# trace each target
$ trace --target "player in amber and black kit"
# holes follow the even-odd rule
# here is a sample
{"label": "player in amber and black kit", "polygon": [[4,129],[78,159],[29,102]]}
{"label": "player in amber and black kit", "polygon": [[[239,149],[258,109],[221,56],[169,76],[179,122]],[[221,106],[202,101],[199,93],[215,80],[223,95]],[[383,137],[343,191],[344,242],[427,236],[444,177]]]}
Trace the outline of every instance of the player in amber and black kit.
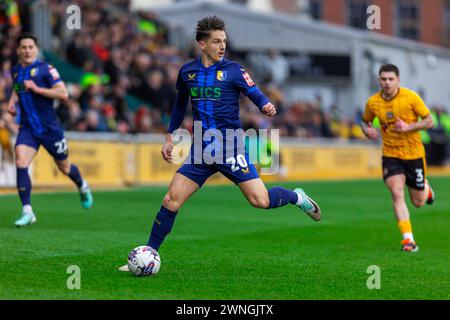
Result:
{"label": "player in amber and black kit", "polygon": [[434,200],[434,193],[426,178],[425,150],[420,137],[419,130],[432,128],[433,124],[429,109],[417,93],[409,89],[399,86],[399,70],[394,64],[384,64],[379,71],[379,81],[382,90],[368,99],[363,117],[362,130],[369,139],[378,139],[378,130],[372,127],[372,122],[376,117],[379,119],[383,144],[383,155],[382,160],[383,178],[392,195],[394,210],[400,231],[403,237],[401,250],[415,252],[419,250],[413,236],[409,213],[404,196],[404,188],[407,184],[411,201],[417,207],[422,207],[425,203],[432,204]]}

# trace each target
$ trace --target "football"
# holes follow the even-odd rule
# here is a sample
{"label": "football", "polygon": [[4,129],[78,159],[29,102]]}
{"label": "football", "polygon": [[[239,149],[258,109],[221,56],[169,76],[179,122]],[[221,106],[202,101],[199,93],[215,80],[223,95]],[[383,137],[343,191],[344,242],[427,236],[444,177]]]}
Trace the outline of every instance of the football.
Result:
{"label": "football", "polygon": [[128,264],[129,270],[133,275],[138,276],[153,276],[157,274],[160,268],[161,260],[158,252],[154,249],[148,246],[140,246],[135,248],[129,253],[128,258]]}

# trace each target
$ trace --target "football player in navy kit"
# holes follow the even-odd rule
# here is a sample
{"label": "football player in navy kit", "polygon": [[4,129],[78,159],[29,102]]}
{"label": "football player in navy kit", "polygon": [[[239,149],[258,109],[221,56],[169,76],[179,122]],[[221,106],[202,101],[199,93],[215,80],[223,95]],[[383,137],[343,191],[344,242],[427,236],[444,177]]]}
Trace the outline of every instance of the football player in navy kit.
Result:
{"label": "football player in navy kit", "polygon": [[[260,90],[246,71],[237,63],[224,58],[227,41],[224,22],[220,18],[213,16],[199,20],[196,29],[196,39],[202,51],[201,57],[187,63],[180,69],[176,86],[177,94],[173,107],[167,136],[161,152],[164,159],[169,162],[174,161],[172,153],[174,146],[172,133],[180,127],[183,121],[188,103],[190,99],[194,121],[200,121],[202,131],[214,129],[226,136],[226,130],[235,131],[242,128],[239,116],[239,96],[242,92],[256,105],[263,114],[270,117],[276,115],[276,108]],[[250,159],[247,151],[234,145],[232,150],[227,150],[228,145],[220,149],[225,157],[218,163],[211,163],[202,158],[204,149],[208,147],[208,142],[203,141],[200,149],[193,144],[190,155],[186,161],[176,172],[163,199],[160,209],[156,216],[147,245],[157,250],[171,230],[178,212],[181,207],[204,183],[212,174],[219,172],[235,183],[241,190],[251,205],[258,208],[270,209],[292,204],[300,208],[316,221],[321,220],[321,209],[300,187],[292,191],[282,187],[274,187],[267,190]],[[128,271],[127,265],[118,268],[123,271]]]}
{"label": "football player in navy kit", "polygon": [[[22,203],[22,214],[14,224],[19,227],[35,223],[36,217],[32,208],[30,199],[32,186],[28,169],[41,144],[54,159],[61,172],[66,175],[75,183],[79,190],[82,206],[86,209],[91,207],[93,203],[93,198],[87,183],[82,177],[77,166],[69,162],[67,143],[55,112],[53,104],[55,99],[64,100],[68,98],[68,92],[56,69],[47,63],[36,58],[39,52],[37,39],[31,33],[24,33],[17,38],[17,51],[19,63],[10,70],[14,81],[14,89],[8,104],[8,112],[14,115],[19,111],[20,117],[20,127],[15,146],[15,153],[17,173],[17,187],[19,196]],[[18,104],[19,110],[16,109]]]}

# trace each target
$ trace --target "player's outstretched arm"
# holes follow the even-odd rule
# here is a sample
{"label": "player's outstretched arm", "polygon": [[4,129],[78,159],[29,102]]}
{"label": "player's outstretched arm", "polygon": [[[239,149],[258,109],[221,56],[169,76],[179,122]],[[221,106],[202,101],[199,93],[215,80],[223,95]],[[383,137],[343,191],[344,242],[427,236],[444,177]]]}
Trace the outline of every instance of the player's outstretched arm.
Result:
{"label": "player's outstretched arm", "polygon": [[51,88],[38,87],[34,82],[33,80],[24,80],[25,89],[28,90],[32,91],[37,94],[41,95],[50,99],[57,99],[63,101],[67,100],[69,95],[67,90],[63,82],[59,82],[57,83]]}
{"label": "player's outstretched arm", "polygon": [[372,127],[372,122],[366,122],[362,121],[361,124],[361,128],[366,137],[370,139],[374,140],[378,139],[378,130]]}
{"label": "player's outstretched arm", "polygon": [[276,113],[276,109],[274,105],[270,101],[266,95],[259,89],[253,81],[248,73],[243,68],[236,64],[234,82],[237,88],[255,104],[260,110],[264,114],[268,116],[274,116]]}
{"label": "player's outstretched arm", "polygon": [[187,106],[188,102],[189,96],[186,90],[180,89],[182,90],[178,90],[172,110],[168,133],[165,142],[161,151],[162,156],[165,161],[171,163],[173,159],[172,156],[172,151],[174,146],[173,141],[172,133],[181,126],[182,123],[185,116]]}

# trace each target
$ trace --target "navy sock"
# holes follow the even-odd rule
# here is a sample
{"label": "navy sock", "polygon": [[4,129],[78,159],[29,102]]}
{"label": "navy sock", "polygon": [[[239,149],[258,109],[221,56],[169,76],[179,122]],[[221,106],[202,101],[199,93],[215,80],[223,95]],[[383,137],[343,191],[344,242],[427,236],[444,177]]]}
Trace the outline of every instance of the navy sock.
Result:
{"label": "navy sock", "polygon": [[26,205],[30,205],[31,203],[30,198],[32,186],[30,177],[28,173],[28,168],[17,168],[16,172],[17,174],[16,178],[17,184],[18,193],[21,200],[23,206]]}
{"label": "navy sock", "polygon": [[157,215],[154,222],[149,239],[147,245],[157,250],[158,250],[160,246],[164,240],[166,236],[171,230],[174,224],[175,219],[178,212],[173,212],[162,206],[161,206],[160,210]]}
{"label": "navy sock", "polygon": [[81,175],[77,166],[73,164],[71,164],[70,170],[68,175],[71,180],[76,184],[78,188],[81,188],[83,183],[83,180]]}
{"label": "navy sock", "polygon": [[274,187],[268,190],[269,198],[269,207],[267,208],[275,208],[284,206],[288,204],[288,203],[295,204],[297,203],[298,199],[298,195],[294,192],[290,190],[286,189],[282,187]]}

